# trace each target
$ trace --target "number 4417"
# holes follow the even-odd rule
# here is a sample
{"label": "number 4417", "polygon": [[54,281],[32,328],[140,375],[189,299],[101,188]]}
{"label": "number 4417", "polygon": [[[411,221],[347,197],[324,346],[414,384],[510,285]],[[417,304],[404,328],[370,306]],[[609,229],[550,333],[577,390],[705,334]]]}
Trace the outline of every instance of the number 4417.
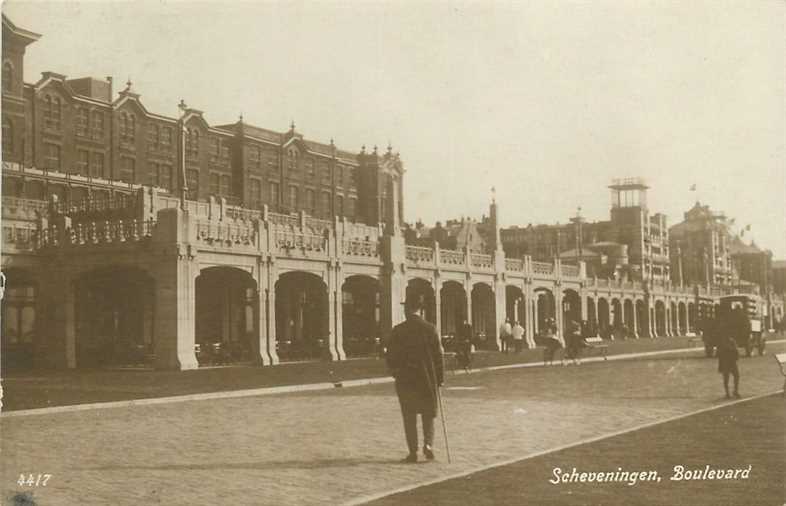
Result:
{"label": "number 4417", "polygon": [[38,475],[30,474],[26,476],[23,472],[16,483],[20,486],[26,486],[30,487],[47,486],[47,481],[51,478],[52,474],[36,474]]}

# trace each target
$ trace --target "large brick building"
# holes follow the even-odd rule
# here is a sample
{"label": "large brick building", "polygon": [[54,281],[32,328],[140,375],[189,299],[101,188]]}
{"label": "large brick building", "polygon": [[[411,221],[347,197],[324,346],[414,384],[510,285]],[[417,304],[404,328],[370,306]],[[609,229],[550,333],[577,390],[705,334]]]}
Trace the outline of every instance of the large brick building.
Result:
{"label": "large brick building", "polygon": [[[245,123],[242,118],[232,124],[210,125],[202,111],[181,104],[179,118],[149,111],[129,80],[115,96],[112,79],[70,78],[53,72],[46,72],[32,85],[24,80],[24,54],[27,46],[38,39],[39,35],[17,27],[3,15],[3,94],[2,98],[3,160],[22,165],[91,179],[149,185],[176,195],[186,186],[188,199],[205,200],[211,197],[248,208],[261,209],[263,205],[276,212],[304,211],[319,218],[346,217],[353,222],[374,223],[384,220],[387,199],[394,199],[392,185],[379,165],[399,159],[389,147],[384,155],[364,148],[355,153],[337,148],[332,142],[322,143],[307,139],[291,125],[288,131],[278,132]],[[4,173],[3,195],[41,200],[53,193],[66,202],[78,202],[93,195],[89,185],[82,185],[77,177],[68,185],[45,186],[39,181]],[[399,184],[396,197],[399,220],[403,217],[403,196]],[[185,159],[180,159],[178,143],[184,143]]]}

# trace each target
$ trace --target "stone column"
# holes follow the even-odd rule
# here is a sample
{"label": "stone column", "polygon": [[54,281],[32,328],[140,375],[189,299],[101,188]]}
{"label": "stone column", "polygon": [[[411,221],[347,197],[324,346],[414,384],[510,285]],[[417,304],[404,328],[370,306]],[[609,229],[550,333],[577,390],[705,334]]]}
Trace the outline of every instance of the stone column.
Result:
{"label": "stone column", "polygon": [[47,317],[45,325],[48,334],[46,338],[49,360],[54,367],[72,369],[77,367],[76,346],[76,334],[75,287],[71,276],[64,272],[68,268],[60,264],[45,279],[51,280],[47,290],[39,291]]}
{"label": "stone column", "polygon": [[195,353],[195,281],[199,271],[194,252],[188,242],[194,235],[193,225],[188,213],[178,209],[165,209],[158,212],[158,223],[152,239],[156,246],[163,247],[164,253],[155,266],[155,287],[154,344],[157,368],[186,370],[198,368]]}
{"label": "stone column", "polygon": [[565,346],[564,333],[564,317],[562,304],[563,300],[562,289],[560,285],[554,286],[555,312],[555,317],[557,328],[557,336],[561,343]]}
{"label": "stone column", "polygon": [[437,334],[441,344],[442,336],[442,321],[441,298],[441,282],[439,279],[439,273],[437,272],[434,276],[433,286],[435,303],[435,325]]}
{"label": "stone column", "polygon": [[337,288],[335,297],[336,301],[335,310],[336,314],[335,319],[335,344],[337,359],[340,360],[346,360],[346,354],[343,345],[343,287],[344,279],[339,265],[336,270],[336,284]]}
{"label": "stone column", "polygon": [[327,345],[329,356],[331,361],[334,361],[338,359],[338,355],[336,349],[336,294],[335,285],[333,281],[329,282],[327,287],[328,293],[328,324],[329,334],[327,337]]}
{"label": "stone column", "polygon": [[[270,285],[265,289],[267,301],[265,305],[267,310],[267,326],[265,338],[265,346],[270,360],[270,364],[273,365],[279,364],[280,360],[277,354],[277,326],[276,303],[276,297],[275,282],[277,279],[277,275],[274,271],[269,274]],[[272,270],[276,266],[271,266]]]}
{"label": "stone column", "polygon": [[534,340],[535,332],[535,328],[533,314],[534,301],[533,300],[533,294],[531,284],[527,283],[524,289],[525,297],[524,302],[525,324],[525,332],[528,348],[535,348],[536,345]]}
{"label": "stone column", "polygon": [[254,349],[255,359],[263,365],[271,365],[272,361],[268,351],[268,335],[267,292],[269,271],[266,258],[260,257],[257,263],[257,305],[256,310],[258,334]]}
{"label": "stone column", "polygon": [[597,294],[593,296],[594,303],[593,307],[594,319],[595,319],[594,323],[596,332],[596,336],[600,335],[599,331],[600,329],[599,321],[598,304],[598,299]]}
{"label": "stone column", "polygon": [[496,276],[497,278],[494,285],[494,307],[495,311],[494,328],[495,341],[497,350],[501,350],[501,341],[499,333],[499,329],[506,319],[506,287],[503,275],[498,273]]}
{"label": "stone column", "polygon": [[639,337],[638,329],[637,316],[637,306],[636,301],[634,298],[632,301],[632,331],[634,339]]}

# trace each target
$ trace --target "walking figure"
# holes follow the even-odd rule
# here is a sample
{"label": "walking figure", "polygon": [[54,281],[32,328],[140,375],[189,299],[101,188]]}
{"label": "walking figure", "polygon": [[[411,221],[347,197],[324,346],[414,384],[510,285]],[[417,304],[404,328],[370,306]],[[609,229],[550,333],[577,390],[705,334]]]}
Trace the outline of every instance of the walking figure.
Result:
{"label": "walking figure", "polygon": [[472,337],[473,333],[471,324],[465,319],[459,330],[457,342],[456,355],[458,366],[462,368],[467,372],[471,371],[472,348]]}
{"label": "walking figure", "polygon": [[735,398],[741,398],[738,390],[739,386],[739,378],[738,361],[739,355],[736,343],[732,337],[728,336],[722,340],[717,350],[718,362],[718,371],[722,374],[726,398],[730,398],[729,391],[729,375],[733,376],[734,382],[734,389],[733,393]]}
{"label": "walking figure", "polygon": [[443,383],[443,361],[437,333],[435,327],[421,318],[418,313],[423,310],[423,300],[416,298],[408,298],[405,304],[405,312],[406,320],[393,328],[388,348],[387,361],[391,373],[395,380],[395,386],[401,409],[409,454],[401,461],[407,463],[416,463],[418,458],[418,444],[417,415],[420,414],[423,428],[423,454],[427,460],[433,460],[434,423],[438,407],[438,389]]}

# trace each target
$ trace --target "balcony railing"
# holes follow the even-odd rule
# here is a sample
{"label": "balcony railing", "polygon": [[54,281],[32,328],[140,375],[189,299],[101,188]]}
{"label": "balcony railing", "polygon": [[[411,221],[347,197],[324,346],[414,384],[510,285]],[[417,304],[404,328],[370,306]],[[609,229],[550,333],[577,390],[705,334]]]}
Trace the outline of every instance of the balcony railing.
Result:
{"label": "balcony railing", "polygon": [[457,265],[464,265],[466,261],[466,257],[465,252],[461,251],[453,250],[444,250],[440,249],[440,263],[444,264]]}
{"label": "balcony railing", "polygon": [[491,255],[485,254],[471,254],[471,265],[474,267],[479,267],[488,269],[493,267],[493,260]]}
{"label": "balcony railing", "polygon": [[434,250],[430,248],[425,247],[413,246],[406,246],[406,259],[412,261],[416,263],[434,263]]}
{"label": "balcony railing", "polygon": [[347,256],[377,258],[380,256],[379,245],[378,241],[370,241],[358,239],[352,239],[342,241],[342,253]]}
{"label": "balcony railing", "polygon": [[538,274],[551,275],[554,271],[554,266],[552,263],[532,261],[534,262],[531,262],[533,273]]}
{"label": "balcony railing", "polygon": [[505,266],[507,271],[523,271],[524,267],[524,262],[520,259],[505,259]]}
{"label": "balcony railing", "polygon": [[578,277],[580,273],[580,270],[578,266],[562,264],[561,267],[561,272],[562,276],[567,277]]}

